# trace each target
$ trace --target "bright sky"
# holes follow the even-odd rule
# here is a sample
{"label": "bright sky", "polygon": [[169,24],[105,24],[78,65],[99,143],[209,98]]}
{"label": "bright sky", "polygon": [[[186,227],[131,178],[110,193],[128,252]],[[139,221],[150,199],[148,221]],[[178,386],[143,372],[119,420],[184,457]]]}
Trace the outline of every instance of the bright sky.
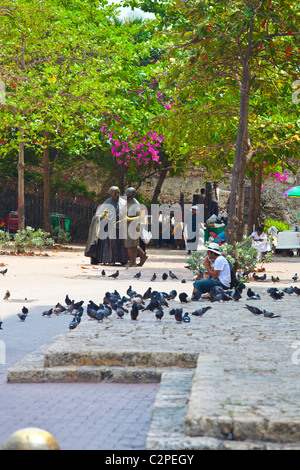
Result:
{"label": "bright sky", "polygon": [[[137,8],[136,7],[133,11],[132,9],[128,7],[128,8],[121,7],[119,8],[120,12],[120,16],[123,18],[128,17],[143,17],[144,19],[149,18],[153,18],[156,16],[151,13],[146,13],[141,10]],[[109,3],[113,3],[117,4],[120,3],[116,0],[108,0]]]}

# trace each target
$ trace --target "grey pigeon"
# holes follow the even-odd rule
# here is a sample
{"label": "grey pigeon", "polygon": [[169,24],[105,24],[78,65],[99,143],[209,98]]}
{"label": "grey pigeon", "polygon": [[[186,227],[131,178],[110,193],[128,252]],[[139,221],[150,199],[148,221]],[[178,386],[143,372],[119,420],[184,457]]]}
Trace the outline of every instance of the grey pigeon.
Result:
{"label": "grey pigeon", "polygon": [[152,277],[151,278],[151,282],[155,281],[157,276],[156,277],[156,273],[153,273]]}
{"label": "grey pigeon", "polygon": [[134,303],[131,310],[130,315],[132,320],[137,320],[139,312],[138,305],[137,303]]}
{"label": "grey pigeon", "polygon": [[246,308],[251,312],[256,315],[264,314],[263,313],[263,311],[257,307],[248,305],[246,304],[247,305],[243,308]]}
{"label": "grey pigeon", "polygon": [[49,318],[53,312],[53,308],[52,308],[48,310],[43,312],[42,315],[43,316],[47,316]]}
{"label": "grey pigeon", "polygon": [[294,292],[294,287],[292,286],[288,287],[287,287],[283,289],[283,292],[288,294],[289,295],[293,294]]}
{"label": "grey pigeon", "polygon": [[161,321],[164,315],[164,312],[161,307],[156,311],[155,315],[157,320]]}
{"label": "grey pigeon", "polygon": [[119,270],[116,271],[116,272],[108,276],[108,277],[117,278],[119,275]]}
{"label": "grey pigeon", "polygon": [[139,279],[141,276],[141,271],[140,271],[134,275],[134,278]]}
{"label": "grey pigeon", "polygon": [[280,317],[280,315],[278,314],[272,313],[274,312],[269,312],[265,310],[263,310],[264,317],[273,318]]}
{"label": "grey pigeon", "polygon": [[169,271],[169,275],[171,278],[172,279],[177,279],[178,281],[178,277],[170,270]]}
{"label": "grey pigeon", "polygon": [[298,276],[296,272],[295,275],[291,278],[295,281],[299,280],[298,279]]}
{"label": "grey pigeon", "polygon": [[206,306],[208,307],[198,308],[193,312],[192,311],[192,315],[197,316],[203,316],[208,310],[212,308],[211,306]]}
{"label": "grey pigeon", "polygon": [[191,320],[189,315],[187,311],[182,318],[182,322],[187,323],[189,323]]}

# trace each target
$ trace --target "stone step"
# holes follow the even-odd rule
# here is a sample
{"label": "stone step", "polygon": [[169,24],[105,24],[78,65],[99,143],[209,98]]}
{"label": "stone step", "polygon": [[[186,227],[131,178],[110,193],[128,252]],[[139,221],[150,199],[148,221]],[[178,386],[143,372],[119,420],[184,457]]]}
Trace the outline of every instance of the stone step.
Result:
{"label": "stone step", "polygon": [[249,371],[240,369],[226,369],[220,356],[199,356],[198,362],[193,379],[185,423],[185,434],[191,436],[204,436],[219,439],[232,439],[236,441],[253,440],[287,443],[300,443],[300,416],[295,414],[295,403],[281,397],[278,388],[281,378],[275,375],[269,376],[258,369]]}

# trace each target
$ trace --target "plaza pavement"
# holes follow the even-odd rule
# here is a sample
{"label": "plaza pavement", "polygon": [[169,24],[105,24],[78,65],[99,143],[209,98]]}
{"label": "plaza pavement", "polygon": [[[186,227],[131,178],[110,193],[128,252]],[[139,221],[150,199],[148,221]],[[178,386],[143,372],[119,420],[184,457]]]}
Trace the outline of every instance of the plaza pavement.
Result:
{"label": "plaza pavement", "polygon": [[[74,331],[68,331],[71,315],[42,317],[42,312],[52,307],[58,302],[64,303],[66,293],[73,299],[100,303],[105,293],[117,289],[123,296],[130,285],[141,294],[149,287],[168,292],[172,289],[192,294],[192,276],[185,266],[186,253],[178,250],[148,249],[149,259],[141,269],[142,275],[140,279],[133,278],[140,268],[119,268],[120,275],[116,280],[107,276],[118,269],[114,266],[104,267],[106,276],[101,276],[102,266],[90,266],[88,258],[84,257],[84,247],[73,247],[72,250],[50,250],[46,256],[21,256],[1,255],[0,262],[9,270],[0,278],[3,296],[8,288],[11,294],[8,301],[1,300],[0,318],[3,322],[0,338],[5,346],[5,364],[0,364],[0,400],[1,404],[0,445],[17,429],[30,426],[39,427],[52,433],[62,449],[79,450],[109,450],[233,448],[249,438],[268,441],[273,432],[273,448],[298,446],[300,413],[299,398],[299,365],[296,347],[299,341],[299,296],[287,296],[278,303],[270,299],[265,290],[273,284],[270,279],[271,275],[279,276],[280,282],[276,286],[282,288],[292,284],[291,277],[300,269],[299,258],[279,258],[265,266],[268,278],[264,283],[252,282],[247,284],[261,293],[264,308],[280,313],[280,319],[271,319],[255,316],[243,308],[246,302],[212,304],[212,309],[201,318],[191,316],[191,323],[177,325],[167,308],[162,323],[156,322],[153,312],[141,312],[138,322],[132,322],[128,317],[121,320],[114,317],[101,324],[88,321],[87,316]],[[47,350],[49,363],[57,361],[57,351],[64,357],[75,352],[82,356],[82,344],[85,350],[99,357],[106,351],[106,366],[111,374],[114,360],[117,365],[134,350],[136,362],[140,361],[140,370],[132,375],[143,379],[134,384],[128,377],[121,383],[106,381],[71,381],[70,376],[77,380],[84,376],[80,367],[74,368],[66,374],[58,372],[60,363],[51,381],[22,383],[16,381],[7,382],[7,373],[15,370],[17,376],[25,357],[36,359],[38,350]],[[17,316],[24,304],[29,308],[29,316],[23,324]],[[162,280],[161,275],[170,269],[178,276],[178,280]],[[190,313],[203,303],[193,302],[184,306]],[[155,368],[145,368],[145,360],[155,359]],[[175,357],[178,363],[189,360],[178,369],[170,360]],[[154,270],[158,276],[154,284],[150,282]],[[85,365],[85,377],[89,376],[88,361]],[[131,365],[125,362],[125,369],[129,374]],[[100,336],[101,347],[94,341]],[[170,306],[181,306],[177,300]],[[236,435],[232,438],[232,426]]]}

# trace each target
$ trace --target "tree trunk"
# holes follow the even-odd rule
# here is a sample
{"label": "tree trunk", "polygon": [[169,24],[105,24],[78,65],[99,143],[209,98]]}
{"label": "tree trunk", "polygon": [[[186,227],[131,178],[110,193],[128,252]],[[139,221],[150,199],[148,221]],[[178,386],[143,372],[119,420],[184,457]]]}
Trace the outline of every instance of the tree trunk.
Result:
{"label": "tree trunk", "polygon": [[256,187],[255,183],[256,179],[256,172],[255,163],[251,161],[251,170],[253,174],[250,184],[249,208],[248,216],[247,235],[250,236],[253,231],[253,227],[255,224],[254,219],[255,221],[256,203]]}
{"label": "tree trunk", "polygon": [[254,218],[254,224],[256,228],[261,224],[260,220],[261,216],[261,195],[262,175],[263,165],[259,164],[256,177],[255,184],[256,200]]}
{"label": "tree trunk", "polygon": [[162,169],[160,173],[159,174],[159,178],[155,188],[151,202],[151,204],[156,204],[164,181],[165,181],[166,178],[168,173],[168,169]]}
{"label": "tree trunk", "polygon": [[47,132],[45,132],[44,135],[43,158],[42,162],[43,170],[43,179],[44,199],[43,203],[44,203],[43,207],[44,211],[44,225],[45,231],[51,233],[52,229],[51,227],[50,206],[50,175],[49,152],[49,136]]}
{"label": "tree trunk", "polygon": [[244,60],[243,73],[240,89],[241,96],[240,99],[240,118],[236,144],[234,164],[232,172],[232,179],[231,190],[228,214],[227,239],[229,244],[235,246],[236,242],[241,240],[243,232],[243,227],[244,219],[243,215],[244,205],[244,199],[245,177],[246,169],[249,158],[249,150],[250,144],[248,132],[249,98],[251,77],[247,59]]}
{"label": "tree trunk", "polygon": [[250,168],[254,174],[253,178],[251,180],[250,192],[249,215],[248,219],[247,236],[251,235],[254,226],[257,228],[260,224],[260,217],[261,195],[262,173],[263,166],[260,163],[258,167],[256,167],[253,161]]}
{"label": "tree trunk", "polygon": [[25,166],[24,161],[24,149],[25,145],[24,142],[20,142],[19,147],[19,151],[18,174],[18,224],[19,230],[24,230],[25,228],[25,199],[24,178],[24,170]]}

